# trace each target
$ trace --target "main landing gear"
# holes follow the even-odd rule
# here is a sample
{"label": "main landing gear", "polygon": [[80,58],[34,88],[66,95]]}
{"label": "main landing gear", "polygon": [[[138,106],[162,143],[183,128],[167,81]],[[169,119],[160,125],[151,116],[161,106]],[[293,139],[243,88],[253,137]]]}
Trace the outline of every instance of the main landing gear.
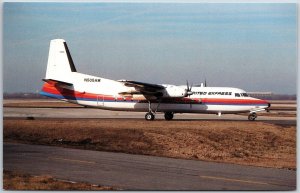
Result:
{"label": "main landing gear", "polygon": [[147,121],[151,121],[155,119],[155,115],[158,108],[160,104],[160,101],[154,112],[152,111],[151,104],[150,100],[148,101],[149,105],[148,106],[149,112],[145,114],[145,118]]}
{"label": "main landing gear", "polygon": [[[152,102],[148,101],[149,103],[149,107],[148,105],[149,111],[149,112],[145,114],[145,118],[147,121],[151,121],[155,119],[155,115],[157,111],[160,104],[160,100],[159,103],[156,108],[154,112],[151,108],[151,103]],[[165,120],[172,120],[174,116],[174,113],[172,112],[165,112],[164,116],[165,118]]]}
{"label": "main landing gear", "polygon": [[146,113],[145,118],[147,121],[154,120],[155,119],[155,115],[151,112],[147,112],[149,113]]}
{"label": "main landing gear", "polygon": [[172,112],[165,112],[165,115],[164,113],[165,120],[172,120],[174,116],[174,113]]}
{"label": "main landing gear", "polygon": [[[145,114],[145,118],[147,121],[151,121],[155,119],[155,114],[151,112],[149,112]],[[165,120],[166,120],[168,121],[173,119],[174,115],[174,113],[172,112],[165,112],[164,114]]]}
{"label": "main landing gear", "polygon": [[257,117],[257,115],[254,111],[254,113],[250,113],[248,116],[248,120],[250,121],[254,121]]}

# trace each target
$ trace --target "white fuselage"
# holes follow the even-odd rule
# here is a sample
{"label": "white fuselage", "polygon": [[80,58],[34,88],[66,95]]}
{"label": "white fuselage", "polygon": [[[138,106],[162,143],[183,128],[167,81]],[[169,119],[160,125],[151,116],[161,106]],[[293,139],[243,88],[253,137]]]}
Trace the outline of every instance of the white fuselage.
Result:
{"label": "white fuselage", "polygon": [[[141,94],[119,94],[122,93],[133,93],[138,91],[135,88],[126,86],[121,82],[84,74],[76,72],[72,72],[69,79],[73,85],[71,86],[47,83],[44,84],[41,94],[50,97],[55,98],[85,106],[111,110],[134,111],[140,111],[145,112],[149,111],[149,104],[147,99]],[[268,102],[250,97],[246,96],[245,91],[236,88],[222,87],[193,87],[191,96],[175,98],[177,97],[162,99],[160,103],[156,100],[153,100],[151,104],[151,110],[159,112],[190,113],[228,113],[251,112],[256,112],[268,107]],[[187,86],[176,86],[179,88],[184,88]],[[172,84],[165,87],[172,87]]]}

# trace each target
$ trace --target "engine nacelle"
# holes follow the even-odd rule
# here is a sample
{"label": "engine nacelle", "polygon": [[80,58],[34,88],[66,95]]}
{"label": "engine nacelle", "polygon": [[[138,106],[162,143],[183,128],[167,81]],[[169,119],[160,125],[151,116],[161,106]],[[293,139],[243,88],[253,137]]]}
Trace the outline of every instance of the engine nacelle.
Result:
{"label": "engine nacelle", "polygon": [[166,87],[163,94],[163,97],[171,97],[173,98],[186,97],[186,89],[184,89],[184,88],[173,85],[163,85]]}

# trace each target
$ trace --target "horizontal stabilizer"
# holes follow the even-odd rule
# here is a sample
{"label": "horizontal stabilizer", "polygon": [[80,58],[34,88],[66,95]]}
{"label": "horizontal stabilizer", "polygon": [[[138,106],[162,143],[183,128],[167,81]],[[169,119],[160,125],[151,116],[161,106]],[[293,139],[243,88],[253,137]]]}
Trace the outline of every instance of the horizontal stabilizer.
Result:
{"label": "horizontal stabilizer", "polygon": [[44,79],[42,80],[50,84],[54,85],[55,84],[59,84],[68,86],[72,86],[74,84],[66,82],[52,79]]}

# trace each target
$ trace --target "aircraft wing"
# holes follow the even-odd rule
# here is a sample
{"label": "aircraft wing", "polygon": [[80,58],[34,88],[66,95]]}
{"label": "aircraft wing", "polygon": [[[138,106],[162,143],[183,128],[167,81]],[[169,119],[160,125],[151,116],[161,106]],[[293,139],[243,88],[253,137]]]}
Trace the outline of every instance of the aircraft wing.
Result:
{"label": "aircraft wing", "polygon": [[126,80],[122,80],[119,82],[123,82],[125,86],[134,87],[141,89],[150,90],[160,90],[165,88],[164,86],[156,84],[147,83],[135,81]]}
{"label": "aircraft wing", "polygon": [[153,96],[157,97],[162,96],[162,90],[166,88],[165,87],[161,85],[148,83],[141,82],[135,81],[125,80],[121,80],[118,82],[123,82],[125,86],[131,87],[135,87],[140,93],[141,94],[148,96]]}

